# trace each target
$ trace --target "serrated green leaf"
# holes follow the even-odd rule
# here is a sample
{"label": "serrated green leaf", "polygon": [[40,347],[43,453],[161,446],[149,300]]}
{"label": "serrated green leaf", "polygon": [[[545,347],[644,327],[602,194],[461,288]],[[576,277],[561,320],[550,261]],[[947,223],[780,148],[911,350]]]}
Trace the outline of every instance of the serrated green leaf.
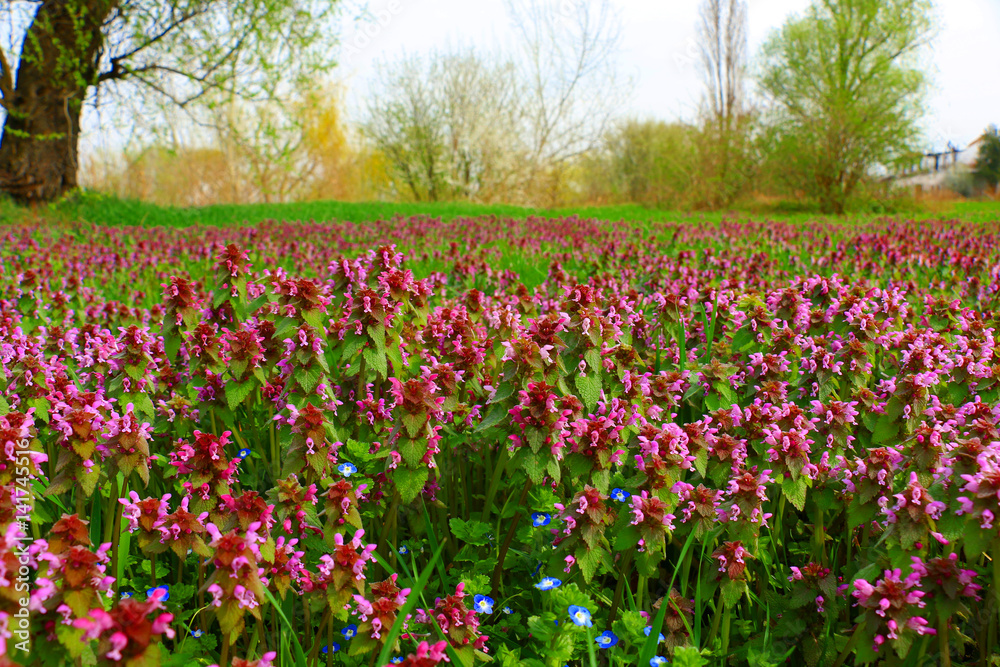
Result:
{"label": "serrated green leaf", "polygon": [[591,371],[584,375],[575,375],[575,384],[580,397],[582,401],[589,411],[593,411],[596,407],[600,397],[601,387],[601,381],[599,372]]}
{"label": "serrated green leaf", "polygon": [[233,381],[226,383],[225,388],[225,393],[228,405],[230,410],[234,410],[237,406],[243,403],[257,385],[252,379],[242,383],[237,383]]}

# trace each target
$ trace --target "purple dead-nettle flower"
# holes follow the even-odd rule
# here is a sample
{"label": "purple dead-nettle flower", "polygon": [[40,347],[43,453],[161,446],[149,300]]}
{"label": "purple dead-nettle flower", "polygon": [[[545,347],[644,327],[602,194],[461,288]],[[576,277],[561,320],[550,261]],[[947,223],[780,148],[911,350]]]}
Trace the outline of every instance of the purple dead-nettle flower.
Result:
{"label": "purple dead-nettle flower", "polygon": [[902,632],[914,631],[917,635],[936,634],[936,630],[928,625],[928,620],[916,614],[917,610],[924,608],[926,604],[922,599],[927,593],[917,588],[922,576],[916,571],[901,580],[901,569],[885,570],[883,578],[877,581],[874,585],[863,579],[854,580],[854,594],[858,601],[858,605],[868,610],[868,627],[875,629],[873,650],[878,651],[886,640],[899,640]]}

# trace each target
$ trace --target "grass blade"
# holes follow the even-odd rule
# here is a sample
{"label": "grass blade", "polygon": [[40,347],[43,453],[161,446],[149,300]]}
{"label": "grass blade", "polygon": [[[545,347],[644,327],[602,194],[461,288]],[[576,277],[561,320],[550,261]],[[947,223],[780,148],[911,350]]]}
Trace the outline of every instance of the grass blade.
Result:
{"label": "grass blade", "polygon": [[293,650],[295,663],[296,667],[307,667],[306,656],[297,638],[297,631],[286,616],[280,604],[269,590],[264,589],[264,594],[277,613],[286,631],[281,633],[282,638],[290,637],[292,642],[291,647]]}
{"label": "grass blade", "polygon": [[389,658],[396,640],[401,633],[404,620],[416,606],[417,602],[428,582],[444,547],[443,542],[435,552],[430,562],[425,568],[411,590],[406,602],[399,611],[395,621],[389,631],[382,649],[376,661],[376,667],[382,667],[389,663]]}
{"label": "grass blade", "polygon": [[[653,622],[649,636],[643,646],[640,656],[640,665],[646,665],[656,654],[656,649],[659,643],[659,637],[668,606],[669,594],[673,587],[678,571],[676,566],[667,589],[667,595],[665,601],[660,607]],[[681,551],[678,562],[683,562],[687,552],[694,540],[695,535],[694,531],[691,531]]]}

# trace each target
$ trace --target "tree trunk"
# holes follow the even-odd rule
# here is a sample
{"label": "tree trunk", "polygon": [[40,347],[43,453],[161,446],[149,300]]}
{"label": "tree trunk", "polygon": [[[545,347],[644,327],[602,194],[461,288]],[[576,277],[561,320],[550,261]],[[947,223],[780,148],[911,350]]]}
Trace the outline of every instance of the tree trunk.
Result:
{"label": "tree trunk", "polygon": [[7,193],[18,203],[31,204],[53,201],[77,186],[77,160],[81,110],[88,87],[96,83],[98,61],[103,45],[102,26],[118,0],[47,0],[40,4],[25,39],[13,90],[5,90],[2,103],[7,112],[0,143],[0,191]]}

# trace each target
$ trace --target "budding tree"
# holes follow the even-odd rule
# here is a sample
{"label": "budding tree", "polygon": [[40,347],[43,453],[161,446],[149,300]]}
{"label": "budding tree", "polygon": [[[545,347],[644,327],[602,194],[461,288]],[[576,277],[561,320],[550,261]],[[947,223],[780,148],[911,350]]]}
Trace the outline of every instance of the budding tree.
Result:
{"label": "budding tree", "polygon": [[749,147],[749,110],[746,98],[747,50],[747,7],[744,0],[703,0],[700,10],[701,20],[698,29],[701,67],[706,86],[702,109],[701,138],[699,144],[701,181],[704,204],[713,207],[728,205],[739,195],[748,183],[752,165]]}
{"label": "budding tree", "polygon": [[537,180],[543,175],[560,180],[568,162],[597,147],[622,108],[629,91],[630,83],[619,79],[616,66],[621,36],[620,18],[609,0],[561,0],[558,4],[541,0],[506,0],[507,10],[519,39],[520,53],[515,57],[524,89],[525,124],[535,171],[531,180]]}

